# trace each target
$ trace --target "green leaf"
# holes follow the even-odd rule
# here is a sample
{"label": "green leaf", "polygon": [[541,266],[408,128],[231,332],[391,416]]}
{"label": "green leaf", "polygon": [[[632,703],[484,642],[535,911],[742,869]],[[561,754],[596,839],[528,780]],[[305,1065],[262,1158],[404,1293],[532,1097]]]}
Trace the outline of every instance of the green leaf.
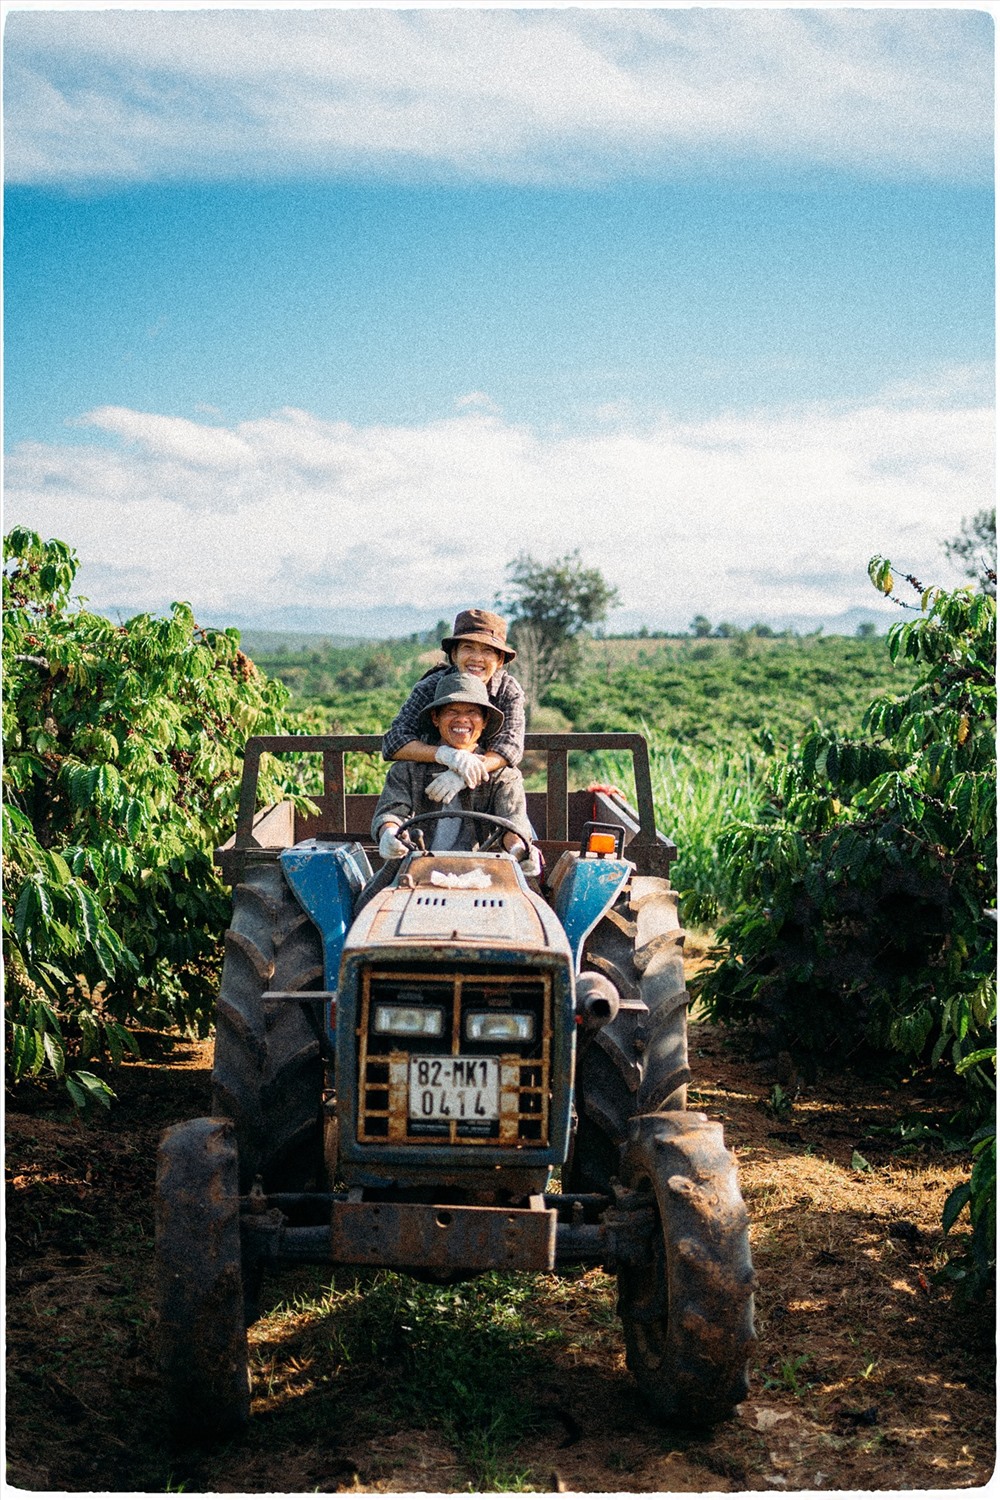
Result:
{"label": "green leaf", "polygon": [[93,1104],[98,1104],[109,1110],[111,1102],[116,1096],[114,1092],[106,1083],[91,1072],[77,1069],[67,1078],[66,1084],[78,1108],[86,1109]]}
{"label": "green leaf", "polygon": [[942,1213],[942,1226],[945,1234],[949,1233],[957,1220],[962,1210],[969,1203],[971,1196],[971,1182],[964,1182],[956,1186],[948,1195]]}
{"label": "green leaf", "polygon": [[89,1101],[86,1089],[72,1076],[68,1076],[65,1080],[65,1086],[75,1107],[81,1111],[87,1108]]}
{"label": "green leaf", "polygon": [[990,1061],[996,1064],[996,1049],[995,1045],[991,1047],[982,1048],[964,1056],[956,1066],[955,1070],[960,1076],[976,1065],[986,1061]]}
{"label": "green leaf", "polygon": [[126,803],[124,809],[124,818],[126,831],[130,840],[135,840],[138,836],[143,827],[145,811],[142,801],[136,798],[130,798]]}
{"label": "green leaf", "polygon": [[57,1078],[62,1076],[65,1064],[65,1057],[64,1050],[56,1036],[46,1030],[43,1036],[43,1045],[46,1058],[53,1072]]}
{"label": "green leaf", "polygon": [[68,884],[72,877],[70,868],[62,854],[57,850],[51,849],[46,852],[46,860],[50,875],[58,884],[63,885]]}
{"label": "green leaf", "polygon": [[868,574],[874,586],[885,595],[892,592],[894,585],[890,561],[877,555],[871,558],[868,565]]}
{"label": "green leaf", "polygon": [[111,1060],[116,1067],[120,1064],[126,1049],[136,1057],[140,1057],[140,1050],[132,1034],[122,1024],[112,1021],[106,1021],[104,1027],[105,1035]]}

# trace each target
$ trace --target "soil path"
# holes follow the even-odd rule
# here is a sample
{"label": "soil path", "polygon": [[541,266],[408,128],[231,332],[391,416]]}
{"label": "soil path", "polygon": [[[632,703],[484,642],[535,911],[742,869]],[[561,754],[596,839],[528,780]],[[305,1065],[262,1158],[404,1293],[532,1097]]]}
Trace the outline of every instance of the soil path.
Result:
{"label": "soil path", "polygon": [[933,1278],[940,1261],[940,1209],[964,1163],[933,1137],[904,1146],[898,1121],[928,1115],[932,1103],[917,1093],[830,1076],[798,1091],[788,1078],[781,1089],[791,1107],[769,1112],[774,1072],[735,1059],[714,1027],[694,1025],[691,1048],[697,1083],[691,1104],[722,1120],[739,1158],[760,1285],[751,1395],[732,1420],[709,1434],[659,1428],[644,1411],[624,1366],[611,1278],[596,1269],[581,1275],[498,1278],[443,1291],[384,1274],[330,1276],[305,1268],[268,1286],[268,1315],[253,1329],[254,1419],[247,1437],[219,1449],[196,1448],[170,1441],[151,1352],[152,1186],[156,1139],[166,1123],[208,1112],[210,1045],[179,1042],[159,1058],[122,1066],[113,1111],[90,1127],[77,1126],[54,1095],[29,1091],[8,1103],[8,1481],[27,1490],[263,1493],[542,1490],[653,1492],[942,1489],[985,1485],[993,1469],[993,1309],[959,1312]]}

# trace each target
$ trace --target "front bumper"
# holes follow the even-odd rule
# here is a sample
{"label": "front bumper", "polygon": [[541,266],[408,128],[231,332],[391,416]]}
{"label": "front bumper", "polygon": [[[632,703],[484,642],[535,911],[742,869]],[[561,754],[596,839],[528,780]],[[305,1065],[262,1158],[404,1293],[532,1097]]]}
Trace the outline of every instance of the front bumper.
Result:
{"label": "front bumper", "polygon": [[292,1207],[292,1195],[281,1195],[257,1204],[245,1199],[240,1221],[244,1261],[281,1264],[298,1262],[389,1267],[406,1270],[551,1271],[561,1262],[615,1263],[634,1258],[637,1242],[649,1237],[653,1214],[639,1206],[624,1209],[594,1196],[533,1195],[526,1208],[365,1201],[353,1195],[322,1195],[294,1195],[295,1207],[328,1205],[329,1218],[323,1224],[290,1224],[281,1206]]}

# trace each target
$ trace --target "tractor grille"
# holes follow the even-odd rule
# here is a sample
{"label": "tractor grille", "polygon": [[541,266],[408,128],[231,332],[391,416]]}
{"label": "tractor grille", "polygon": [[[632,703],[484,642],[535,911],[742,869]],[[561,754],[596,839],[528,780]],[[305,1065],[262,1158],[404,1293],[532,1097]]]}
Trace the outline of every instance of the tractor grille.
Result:
{"label": "tractor grille", "polygon": [[[442,976],[439,967],[430,972],[378,968],[364,972],[358,1031],[359,1078],[357,1139],[362,1143],[527,1146],[543,1146],[549,1143],[550,1072],[552,1044],[552,982],[549,975],[497,968],[468,970]],[[495,1059],[499,1076],[498,1109],[485,1119],[423,1120],[410,1115],[410,1059],[415,1058]],[[377,1008],[395,1004],[443,1011],[443,1027],[437,1037],[384,1035],[374,1029]],[[465,1022],[470,1013],[497,1015],[509,1012],[534,1018],[530,1041],[470,1041]]]}

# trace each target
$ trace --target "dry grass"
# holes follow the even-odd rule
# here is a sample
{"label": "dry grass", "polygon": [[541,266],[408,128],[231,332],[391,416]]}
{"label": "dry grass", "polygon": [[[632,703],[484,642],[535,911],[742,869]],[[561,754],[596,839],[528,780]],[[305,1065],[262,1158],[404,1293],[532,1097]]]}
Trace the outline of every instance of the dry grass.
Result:
{"label": "dry grass", "polygon": [[[919,1095],[830,1076],[803,1090],[779,1119],[767,1110],[774,1079],[766,1068],[734,1060],[718,1031],[700,1022],[691,1029],[699,1108],[722,1120],[739,1157],[759,1277],[758,1332],[751,1395],[735,1417],[709,1437],[658,1427],[642,1409],[624,1366],[612,1278],[602,1273],[483,1279],[464,1288],[435,1289],[393,1275],[295,1271],[271,1286],[271,1313],[253,1330],[254,1420],[246,1439],[217,1450],[175,1446],[168,1441],[150,1348],[151,1197],[156,1137],[165,1123],[206,1111],[209,1050],[184,1042],[162,1063],[128,1063],[111,1117],[81,1130],[48,1095],[22,1096],[8,1108],[8,1478],[23,1489],[68,1491],[375,1492],[521,1489],[643,1492],[802,1489],[933,1489],[983,1485],[993,1469],[993,1315],[958,1312],[937,1285],[940,1204],[963,1170],[962,1158],[927,1143],[905,1153],[885,1128],[927,1104]],[[857,1151],[870,1167],[851,1167]]]}

